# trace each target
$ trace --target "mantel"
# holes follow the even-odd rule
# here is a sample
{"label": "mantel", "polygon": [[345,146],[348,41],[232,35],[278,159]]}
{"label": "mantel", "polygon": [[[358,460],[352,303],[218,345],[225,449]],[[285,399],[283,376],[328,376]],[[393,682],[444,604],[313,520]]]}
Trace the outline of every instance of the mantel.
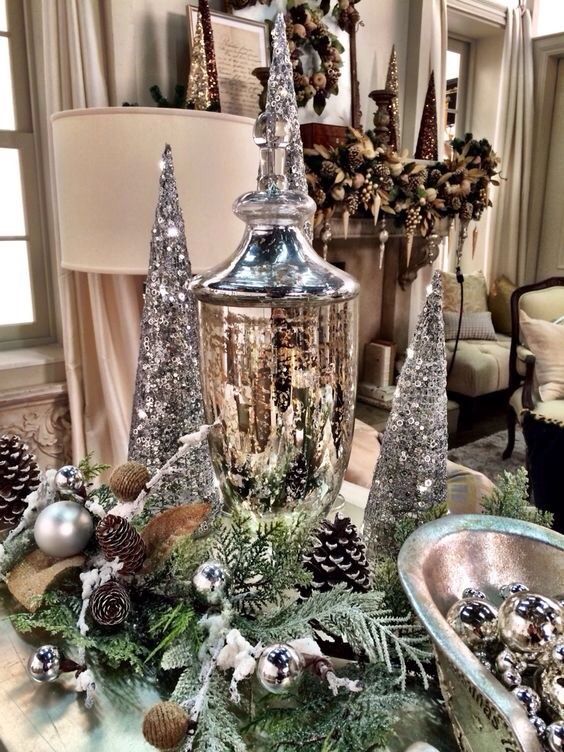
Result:
{"label": "mantel", "polygon": [[[374,219],[368,218],[349,218],[347,234],[345,228],[342,215],[335,215],[331,220],[331,226],[332,238],[336,239],[353,240],[357,238],[377,238],[381,228],[381,221],[375,224]],[[405,237],[406,234],[403,228],[396,227],[391,216],[386,223],[386,228],[389,234],[390,239]],[[440,221],[434,231],[442,238],[448,236],[448,222],[446,219]],[[416,232],[414,237],[420,237],[420,233]]]}

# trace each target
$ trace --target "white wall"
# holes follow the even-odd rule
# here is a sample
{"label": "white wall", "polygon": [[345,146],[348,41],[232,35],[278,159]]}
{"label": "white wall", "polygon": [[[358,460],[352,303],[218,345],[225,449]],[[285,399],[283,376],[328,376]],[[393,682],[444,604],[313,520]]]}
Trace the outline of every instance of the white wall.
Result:
{"label": "white wall", "polygon": [[[158,83],[166,97],[172,95],[175,83],[186,83],[188,59],[187,29],[185,12],[186,0],[109,0],[109,22],[112,36],[115,74],[113,103],[120,104],[124,101],[136,102],[142,105],[152,104],[148,87]],[[409,10],[411,0],[367,0],[358,7],[364,24],[358,31],[358,69],[361,105],[364,123],[371,127],[374,106],[368,95],[371,90],[384,87],[387,68],[392,46],[395,42],[397,52],[401,97],[406,87],[405,80]],[[223,0],[210,0],[210,6],[218,11],[223,9]],[[403,111],[403,102],[400,98],[400,111]]]}

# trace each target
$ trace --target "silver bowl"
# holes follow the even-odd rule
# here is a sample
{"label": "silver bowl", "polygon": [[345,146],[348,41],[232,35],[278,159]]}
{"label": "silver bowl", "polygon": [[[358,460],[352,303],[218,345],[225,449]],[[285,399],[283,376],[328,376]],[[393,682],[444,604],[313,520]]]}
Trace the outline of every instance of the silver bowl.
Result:
{"label": "silver bowl", "polygon": [[501,585],[516,581],[526,583],[531,590],[548,595],[560,594],[564,588],[564,536],[542,527],[517,520],[483,515],[451,515],[422,526],[403,545],[398,558],[399,575],[405,591],[414,609],[433,641],[442,693],[446,701],[457,740],[463,752],[542,752],[542,748],[522,706],[480,662],[447,624],[445,616],[449,608],[460,596],[465,587],[476,586],[495,602],[499,602],[498,590]]}

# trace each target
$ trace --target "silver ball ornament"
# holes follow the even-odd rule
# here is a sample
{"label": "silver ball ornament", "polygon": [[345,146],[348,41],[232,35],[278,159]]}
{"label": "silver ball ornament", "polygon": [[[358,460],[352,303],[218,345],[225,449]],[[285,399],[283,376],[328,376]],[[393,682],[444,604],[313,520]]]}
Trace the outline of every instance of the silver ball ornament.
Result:
{"label": "silver ball ornament", "polygon": [[529,588],[525,585],[521,583],[517,582],[513,582],[502,586],[499,590],[499,594],[502,599],[505,599],[514,594],[522,592],[529,592]]}
{"label": "silver ball ornament", "polygon": [[92,516],[82,505],[70,500],[63,500],[50,504],[41,511],[37,518],[34,528],[34,535],[37,546],[48,555],[61,558],[75,555],[83,550],[92,536],[94,528]]}
{"label": "silver ball ornament", "polygon": [[65,465],[58,470],[55,477],[55,486],[61,498],[73,498],[77,496],[84,496],[85,484],[84,477],[81,470],[77,467],[72,465]]}
{"label": "silver ball ornament", "polygon": [[533,716],[537,715],[541,708],[541,699],[537,692],[531,688],[525,685],[517,686],[511,691],[516,698],[523,706],[529,716]]}
{"label": "silver ball ornament", "polygon": [[547,725],[545,721],[540,717],[535,715],[530,717],[529,720],[534,727],[538,736],[542,738],[546,734]]}
{"label": "silver ball ornament", "polygon": [[564,749],[564,721],[557,721],[549,725],[546,730],[546,739],[550,752],[562,752]]}
{"label": "silver ball ornament", "polygon": [[548,655],[550,663],[556,666],[564,666],[564,642],[559,641],[555,644],[549,652],[549,655]]}
{"label": "silver ball ornament", "polygon": [[564,671],[561,667],[556,669],[545,669],[540,676],[540,692],[546,705],[554,718],[564,718]]}
{"label": "silver ball ornament", "polygon": [[462,599],[473,598],[482,600],[486,600],[486,595],[480,590],[473,587],[468,587],[463,590]]}
{"label": "silver ball ornament", "polygon": [[228,583],[228,575],[223,565],[216,561],[208,561],[200,565],[193,576],[192,583],[195,591],[198,596],[209,605],[214,605],[220,603],[224,597],[226,588]]}
{"label": "silver ball ornament", "polygon": [[277,644],[266,647],[262,652],[258,662],[257,671],[257,676],[262,686],[269,692],[275,694],[281,694],[286,693],[294,687],[300,678],[304,667],[303,657],[294,648],[286,644]]}
{"label": "silver ball ornament", "polygon": [[497,635],[497,607],[485,600],[473,598],[456,601],[447,612],[447,622],[469,648],[479,648],[482,644],[495,640]]}
{"label": "silver ball ornament", "polygon": [[495,663],[497,671],[501,674],[509,670],[513,670],[519,672],[525,671],[528,663],[508,649],[504,649],[496,656]]}
{"label": "silver ball ornament", "polygon": [[61,658],[58,648],[52,645],[43,645],[36,650],[29,658],[27,666],[27,671],[30,678],[37,683],[43,683],[55,681],[59,676],[61,672],[60,664]]}
{"label": "silver ball ornament", "polygon": [[522,677],[520,673],[514,669],[508,669],[501,674],[500,678],[502,682],[507,688],[511,690],[522,685]]}
{"label": "silver ball ornament", "polygon": [[531,657],[536,657],[546,650],[564,631],[564,609],[554,600],[545,596],[531,593],[520,592],[510,596],[500,606],[498,617],[499,631],[500,637],[510,649],[527,655]]}

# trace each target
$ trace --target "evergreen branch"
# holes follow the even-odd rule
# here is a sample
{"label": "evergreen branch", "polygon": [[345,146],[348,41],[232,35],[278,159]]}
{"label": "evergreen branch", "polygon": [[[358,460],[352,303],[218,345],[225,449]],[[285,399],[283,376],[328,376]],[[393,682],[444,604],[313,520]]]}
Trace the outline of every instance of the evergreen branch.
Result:
{"label": "evergreen branch", "polygon": [[505,472],[496,479],[496,487],[488,497],[482,501],[482,507],[485,514],[512,518],[534,523],[551,528],[553,523],[553,516],[550,512],[542,511],[530,504],[528,488],[528,475],[525,468],[519,468],[515,473]]}
{"label": "evergreen branch", "polygon": [[78,468],[82,473],[85,483],[88,484],[105,471],[109,469],[110,465],[101,463],[97,463],[93,461],[94,452],[89,452],[79,463]]}

